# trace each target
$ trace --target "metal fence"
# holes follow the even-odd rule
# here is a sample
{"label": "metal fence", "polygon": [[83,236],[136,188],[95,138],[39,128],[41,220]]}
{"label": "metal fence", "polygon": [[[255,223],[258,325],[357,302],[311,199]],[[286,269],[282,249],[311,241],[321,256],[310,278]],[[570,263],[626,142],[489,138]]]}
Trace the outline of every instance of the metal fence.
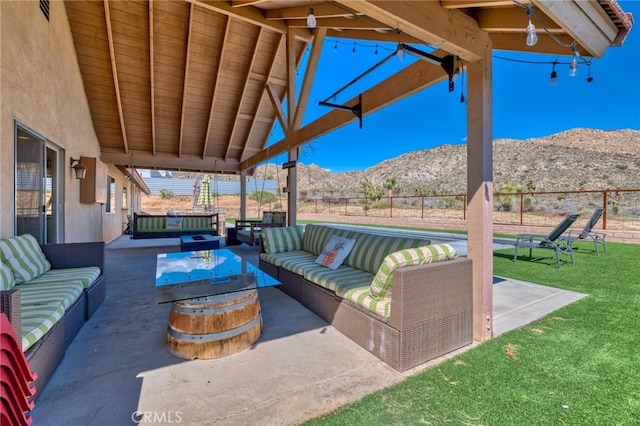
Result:
{"label": "metal fence", "polygon": [[[494,193],[494,211],[493,220],[494,224],[525,225],[555,225],[558,217],[571,213],[583,213],[583,219],[588,219],[595,208],[601,207],[605,209],[601,223],[602,229],[640,230],[640,189],[612,189],[599,191],[594,190],[582,191]],[[374,200],[363,197],[325,197],[317,199],[305,198],[298,201],[297,209],[299,213],[306,213],[395,218],[440,219],[467,219],[467,194],[446,194],[444,195],[402,196],[384,197]]]}

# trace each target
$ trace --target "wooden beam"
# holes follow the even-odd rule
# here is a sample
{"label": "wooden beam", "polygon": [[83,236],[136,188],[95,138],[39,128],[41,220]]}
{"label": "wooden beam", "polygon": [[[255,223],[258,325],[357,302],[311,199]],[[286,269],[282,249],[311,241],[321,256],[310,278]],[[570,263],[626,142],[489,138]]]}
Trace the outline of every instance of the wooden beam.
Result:
{"label": "wooden beam", "polygon": [[183,95],[181,109],[180,126],[178,146],[178,156],[180,157],[182,153],[183,143],[185,113],[187,92],[187,83],[189,79],[189,70],[191,39],[191,33],[194,16],[194,4],[191,2],[189,12],[189,20],[187,30],[187,36],[185,60],[185,71],[183,85]]}
{"label": "wooden beam", "polygon": [[473,290],[472,294],[473,306],[473,339],[481,342],[491,339],[493,335],[493,206],[493,187],[492,76],[492,49],[488,48],[482,60],[467,66],[468,83],[467,132],[467,188],[469,212],[467,221],[468,247],[467,257],[473,260],[472,271]]}
{"label": "wooden beam", "polygon": [[441,8],[448,9],[472,8],[481,7],[514,6],[513,0],[440,0]]}
{"label": "wooden beam", "polygon": [[289,30],[284,22],[268,20],[264,17],[262,10],[252,6],[240,7],[233,7],[228,1],[210,0],[186,0],[187,2],[191,2],[199,6],[225,15],[246,22],[284,34]]}
{"label": "wooden beam", "polygon": [[100,160],[106,164],[122,165],[133,168],[145,168],[167,170],[187,170],[205,172],[212,172],[216,171],[226,173],[236,173],[239,169],[239,161],[232,159],[225,161],[221,158],[217,157],[207,157],[203,158],[199,155],[183,154],[180,158],[175,154],[160,152],[155,155],[151,154],[149,151],[131,150],[127,153],[121,152],[112,152],[104,149],[100,154]]}
{"label": "wooden beam", "polygon": [[[367,115],[448,78],[442,68],[424,61],[417,61],[411,65],[386,79],[362,94],[363,104],[363,115]],[[289,150],[304,144],[358,119],[350,112],[335,109],[298,130],[293,132],[280,141],[266,148],[245,161],[242,161],[240,166],[242,170],[248,169],[260,163]],[[358,96],[344,104],[351,107],[358,102]],[[436,52],[440,56],[445,56],[443,52]]]}
{"label": "wooden beam", "polygon": [[290,29],[286,37],[286,63],[287,85],[287,131],[291,130],[293,126],[293,120],[297,103],[296,98],[296,84],[297,64],[295,46],[295,31]]}
{"label": "wooden beam", "polygon": [[276,9],[266,10],[264,13],[266,19],[275,20],[302,19],[306,19],[309,13],[309,8],[311,5],[314,9],[314,15],[318,18],[329,18],[355,16],[356,14],[334,5],[330,3],[315,3],[302,6],[298,6]]}
{"label": "wooden beam", "polygon": [[241,7],[250,6],[258,4],[263,3],[268,0],[234,0],[230,3],[232,7]]}
{"label": "wooden beam", "polygon": [[535,0],[534,5],[551,18],[582,46],[586,49],[590,56],[598,58],[602,57],[608,47],[612,45],[618,32],[618,29],[608,16],[603,16],[602,7],[596,2],[586,2],[547,0]]}
{"label": "wooden beam", "polygon": [[[255,130],[255,124],[262,120],[257,115],[261,104],[263,101],[265,96],[272,96],[267,94],[269,89],[265,84],[265,88],[262,92],[253,112],[253,119],[243,145],[243,150],[239,160],[244,159],[247,153],[248,144],[252,137]],[[269,81],[272,77],[272,74],[275,68],[277,58],[281,49],[284,48],[284,35],[280,35],[276,48],[273,53],[265,81]],[[276,119],[270,119],[269,122],[273,124]],[[271,100],[272,104],[273,100]]]}
{"label": "wooden beam", "polygon": [[300,128],[309,99],[310,93],[315,76],[326,33],[326,28],[316,28],[316,32],[307,64],[305,74],[300,93],[300,96],[296,108],[293,123],[293,130],[296,130]]}
{"label": "wooden beam", "polygon": [[[335,28],[339,28],[344,30],[351,29],[377,29],[390,30],[389,25],[356,19],[339,17],[335,18],[320,18],[318,18],[316,27]],[[304,19],[291,19],[286,21],[289,28],[308,28],[306,18]]]}
{"label": "wooden beam", "polygon": [[[518,7],[512,8],[484,9],[477,10],[476,18],[481,29],[485,31],[494,32],[503,32],[520,33],[524,35],[528,22],[528,16],[526,10]],[[538,12],[542,22],[549,32],[556,34],[565,34],[564,29],[557,25],[552,19],[540,12]],[[532,16],[532,22],[535,26],[539,35],[544,34],[544,30],[538,20]]]}
{"label": "wooden beam", "polygon": [[406,33],[425,44],[436,46],[440,49],[451,54],[458,56],[467,62],[473,62],[480,59],[490,42],[488,34],[479,28],[476,20],[461,11],[443,9],[437,1],[397,1],[337,0],[336,1],[352,9],[363,13],[370,18]]}
{"label": "wooden beam", "polygon": [[227,16],[227,19],[224,36],[221,45],[222,47],[218,64],[217,74],[215,80],[209,114],[209,119],[203,145],[202,158],[206,157],[207,148],[211,130],[213,126],[214,116],[214,108],[219,90],[218,89],[220,83],[224,60],[225,60],[226,44],[229,37],[231,22],[231,18]]}
{"label": "wooden beam", "polygon": [[233,123],[232,129],[227,146],[224,157],[225,161],[228,159],[229,154],[231,150],[232,143],[238,127],[238,123],[240,119],[241,110],[246,97],[246,93],[249,86],[251,70],[254,66],[259,49],[261,40],[264,35],[264,30],[260,28],[255,44],[250,63],[248,67],[244,85],[242,89],[242,92],[236,113]]}
{"label": "wooden beam", "polygon": [[109,0],[104,0],[104,7],[109,49],[110,59],[116,99],[121,132],[122,136],[124,152],[128,152],[129,150],[123,111],[118,75],[112,29],[110,13]]}
{"label": "wooden beam", "polygon": [[154,59],[154,10],[153,1],[149,1],[149,23],[150,63],[150,98],[151,104],[150,109],[151,115],[152,153],[156,155],[156,136],[155,113],[155,82]]}
{"label": "wooden beam", "polygon": [[286,118],[283,106],[275,89],[273,85],[267,83],[266,91],[270,99],[275,111],[275,114],[280,123],[283,133],[287,134],[289,130],[287,117]]}

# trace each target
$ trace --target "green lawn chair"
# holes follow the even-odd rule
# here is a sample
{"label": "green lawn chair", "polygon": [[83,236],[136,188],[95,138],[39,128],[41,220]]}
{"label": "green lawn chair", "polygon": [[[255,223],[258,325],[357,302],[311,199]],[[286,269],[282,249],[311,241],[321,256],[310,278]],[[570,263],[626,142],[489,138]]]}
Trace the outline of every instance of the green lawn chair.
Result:
{"label": "green lawn chair", "polygon": [[567,240],[561,239],[562,234],[579,218],[580,214],[573,214],[568,216],[554,229],[548,235],[526,234],[518,235],[515,245],[514,261],[517,261],[518,251],[519,248],[529,248],[529,257],[532,258],[532,249],[547,249],[555,251],[556,260],[558,268],[560,268],[560,254],[565,254],[570,256],[572,264],[574,264],[574,252]]}
{"label": "green lawn chair", "polygon": [[564,240],[572,247],[573,243],[578,240],[585,240],[583,241],[591,240],[594,242],[595,252],[598,257],[599,254],[598,244],[602,244],[605,253],[607,253],[606,240],[605,242],[606,234],[593,231],[594,227],[600,219],[603,214],[604,210],[603,208],[597,208],[589,220],[584,227],[579,233],[575,231],[570,231],[561,237]]}

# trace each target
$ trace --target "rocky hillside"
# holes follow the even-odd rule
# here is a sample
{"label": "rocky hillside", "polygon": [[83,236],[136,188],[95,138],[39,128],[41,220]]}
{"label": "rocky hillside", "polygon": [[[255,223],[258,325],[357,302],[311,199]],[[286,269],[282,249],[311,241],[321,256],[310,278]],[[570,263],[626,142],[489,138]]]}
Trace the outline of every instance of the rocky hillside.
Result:
{"label": "rocky hillside", "polygon": [[[625,189],[640,188],[640,131],[634,130],[605,131],[589,129],[574,129],[546,137],[523,140],[501,139],[494,141],[494,186],[498,189],[506,183],[525,189],[529,187],[538,191],[592,190],[616,188]],[[417,187],[422,191],[439,194],[464,192],[466,188],[466,145],[444,145],[436,148],[411,152],[382,162],[363,171],[333,174],[315,165],[298,164],[298,188],[301,193],[312,197],[328,195],[354,195],[362,193],[362,182],[365,178],[375,185],[381,185],[386,178],[396,177],[400,194],[413,195]],[[280,178],[280,187],[285,185],[286,173],[270,163],[265,171],[261,166],[257,171],[257,176],[271,176]]]}
{"label": "rocky hillside", "polygon": [[[541,191],[594,190],[618,188],[623,189],[640,188],[640,130],[605,131],[590,129],[574,129],[545,137],[522,140],[500,139],[494,141],[494,187],[499,190],[506,183],[525,189]],[[366,179],[375,185],[381,185],[385,179],[395,177],[398,184],[397,194],[412,195],[419,191],[426,193],[448,194],[464,192],[466,188],[466,145],[443,145],[433,149],[414,151],[382,162],[365,170],[342,173],[331,173],[313,164],[309,165],[298,163],[298,190],[304,196],[314,197],[325,196],[354,196],[362,194],[362,181]],[[279,187],[285,186],[287,173],[272,163],[257,169],[256,176],[279,178]],[[234,175],[218,179],[238,179]]]}

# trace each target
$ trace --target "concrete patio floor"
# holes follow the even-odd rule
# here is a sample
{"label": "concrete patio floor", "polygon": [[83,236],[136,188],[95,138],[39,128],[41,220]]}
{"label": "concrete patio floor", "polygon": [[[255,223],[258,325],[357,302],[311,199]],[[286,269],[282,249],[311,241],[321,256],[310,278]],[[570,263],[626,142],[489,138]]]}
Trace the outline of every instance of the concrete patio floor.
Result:
{"label": "concrete patio floor", "polygon": [[[240,353],[219,359],[185,361],[169,354],[165,342],[169,304],[159,305],[154,304],[154,274],[157,253],[179,251],[179,239],[133,240],[123,236],[109,245],[106,250],[107,298],[101,307],[79,332],[31,413],[36,425],[114,425],[139,424],[232,425],[282,425],[297,424],[393,384],[442,360],[438,359],[403,373],[397,372],[354,343],[299,303],[276,288],[261,289],[259,294],[262,310],[264,329],[262,336],[252,347]],[[494,281],[494,334],[498,335],[528,323],[586,295],[497,277]],[[257,249],[243,245],[229,248],[257,264]]]}

